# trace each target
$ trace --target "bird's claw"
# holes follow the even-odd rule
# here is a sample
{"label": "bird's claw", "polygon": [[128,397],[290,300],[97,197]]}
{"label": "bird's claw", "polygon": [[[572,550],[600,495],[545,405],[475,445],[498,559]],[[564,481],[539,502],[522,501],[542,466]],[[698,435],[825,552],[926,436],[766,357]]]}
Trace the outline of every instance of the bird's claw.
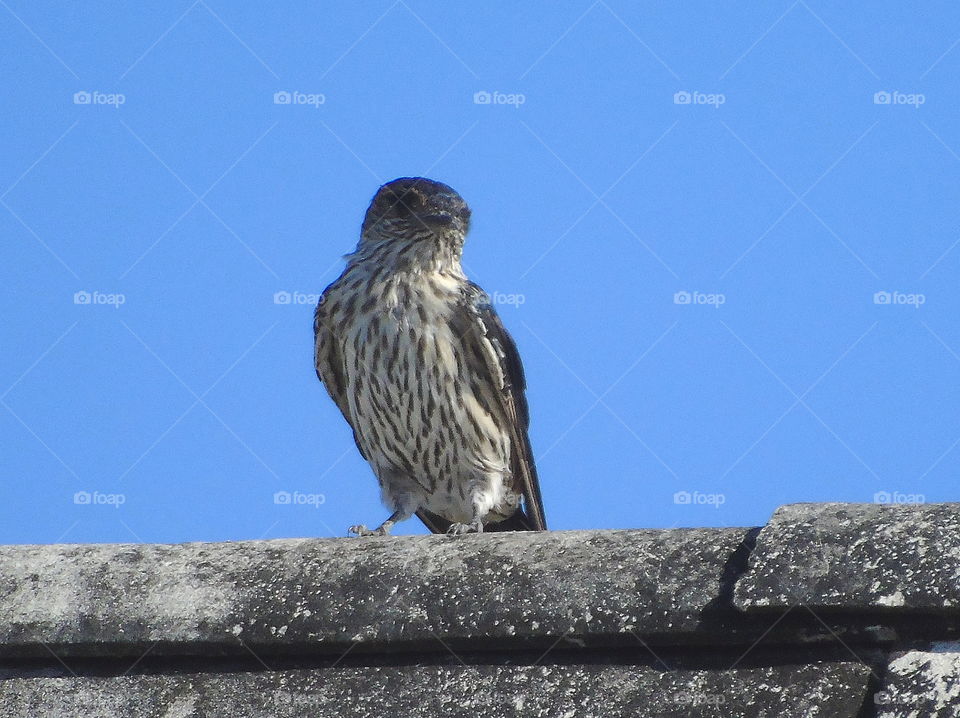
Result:
{"label": "bird's claw", "polygon": [[468,533],[483,533],[483,525],[481,521],[476,521],[471,523],[453,523],[447,530],[447,535],[460,535]]}
{"label": "bird's claw", "polygon": [[372,530],[368,529],[365,525],[354,525],[349,527],[348,531],[349,533],[359,537],[385,535],[386,532],[382,530],[382,527]]}

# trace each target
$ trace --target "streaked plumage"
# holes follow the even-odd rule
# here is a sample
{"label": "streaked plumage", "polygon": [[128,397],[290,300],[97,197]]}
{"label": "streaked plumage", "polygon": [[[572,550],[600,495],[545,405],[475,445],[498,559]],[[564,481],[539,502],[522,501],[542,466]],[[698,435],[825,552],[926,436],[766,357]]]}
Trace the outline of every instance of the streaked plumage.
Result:
{"label": "streaked plumage", "polygon": [[318,376],[353,429],[356,444],[379,480],[384,503],[394,513],[374,532],[357,525],[350,530],[361,535],[387,533],[393,524],[416,513],[432,531],[456,533],[486,530],[539,530],[546,529],[537,476],[527,435],[528,419],[523,371],[516,348],[482,290],[466,278],[459,263],[471,212],[461,197],[446,185],[422,178],[400,178],[380,188],[366,213],[359,243],[341,276],[325,290],[315,313],[315,361]]}

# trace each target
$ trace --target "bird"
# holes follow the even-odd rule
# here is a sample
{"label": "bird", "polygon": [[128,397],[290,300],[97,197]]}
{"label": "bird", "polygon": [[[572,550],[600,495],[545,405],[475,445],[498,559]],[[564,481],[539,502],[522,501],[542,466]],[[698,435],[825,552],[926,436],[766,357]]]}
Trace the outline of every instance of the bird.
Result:
{"label": "bird", "polygon": [[492,531],[546,531],[543,502],[528,433],[529,419],[525,377],[517,346],[495,311],[488,294],[465,276],[461,261],[464,242],[470,226],[471,210],[461,196],[447,184],[421,177],[401,177],[380,186],[365,213],[356,250],[344,257],[347,263],[341,275],[321,293],[314,315],[314,356],[317,376],[352,429],[357,448],[376,476],[389,517],[373,530],[360,523],[348,528],[356,536],[386,536],[395,524],[416,515],[431,532],[456,535]]}

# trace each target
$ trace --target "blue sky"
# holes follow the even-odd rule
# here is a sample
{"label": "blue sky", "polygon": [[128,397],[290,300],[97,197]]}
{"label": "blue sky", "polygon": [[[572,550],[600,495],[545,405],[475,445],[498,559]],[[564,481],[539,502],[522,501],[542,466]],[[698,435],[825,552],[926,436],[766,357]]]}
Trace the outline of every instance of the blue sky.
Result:
{"label": "blue sky", "polygon": [[[344,535],[350,523],[376,524],[385,517],[371,471],[355,451],[348,427],[315,378],[312,362],[312,303],[354,247],[364,209],[380,182],[424,174],[457,188],[474,210],[464,261],[469,275],[489,291],[522,353],[528,376],[532,429],[549,523],[553,529],[760,525],[780,503],[804,501],[947,501],[960,499],[960,304],[957,277],[960,266],[960,11],[954,3],[876,3],[870,11],[812,0],[763,4],[582,2],[466,4],[406,0],[359,3],[108,2],[75,4],[0,1],[0,70],[6,90],[0,121],[0,477],[0,542],[181,541]],[[412,520],[396,533],[424,531]]]}

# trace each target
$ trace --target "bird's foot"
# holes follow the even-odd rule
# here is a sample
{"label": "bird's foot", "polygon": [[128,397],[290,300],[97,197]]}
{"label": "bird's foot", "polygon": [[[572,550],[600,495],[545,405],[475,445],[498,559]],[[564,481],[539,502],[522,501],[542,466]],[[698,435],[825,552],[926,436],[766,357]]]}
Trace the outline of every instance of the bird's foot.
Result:
{"label": "bird's foot", "polygon": [[349,533],[359,536],[384,536],[389,535],[391,528],[399,521],[404,520],[410,516],[411,512],[398,509],[392,514],[376,529],[370,530],[364,525],[355,525],[348,528]]}
{"label": "bird's foot", "polygon": [[349,527],[348,532],[358,537],[371,536],[384,536],[389,535],[392,524],[385,523],[375,529],[371,530],[364,525],[354,525]]}
{"label": "bird's foot", "polygon": [[470,523],[453,523],[447,530],[447,535],[460,535],[468,533],[483,533],[483,525],[481,521],[477,520]]}

